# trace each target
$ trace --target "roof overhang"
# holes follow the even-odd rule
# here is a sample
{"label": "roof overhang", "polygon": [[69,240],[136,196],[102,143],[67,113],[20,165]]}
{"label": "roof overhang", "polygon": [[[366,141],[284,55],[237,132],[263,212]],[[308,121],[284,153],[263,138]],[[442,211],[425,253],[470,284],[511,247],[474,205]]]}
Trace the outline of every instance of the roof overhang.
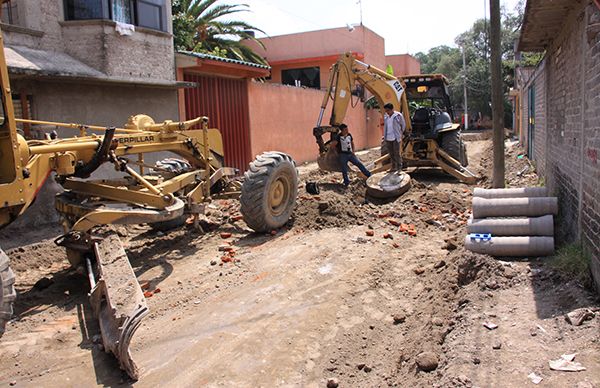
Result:
{"label": "roof overhang", "polygon": [[177,69],[189,72],[233,78],[255,78],[268,77],[270,74],[270,67],[261,65],[246,63],[241,61],[222,59],[207,55],[203,55],[195,53],[179,52],[175,56]]}
{"label": "roof overhang", "polygon": [[38,81],[50,81],[71,82],[104,85],[108,84],[119,85],[140,86],[158,88],[174,89],[194,86],[194,83],[179,82],[174,80],[109,76],[93,68],[62,52],[54,52],[19,46],[6,46],[4,51],[9,73],[12,79],[32,79]]}
{"label": "roof overhang", "polygon": [[526,6],[518,47],[519,51],[530,52],[540,52],[546,50],[550,43],[558,36],[569,13],[575,8],[581,5],[583,0],[528,0]]}
{"label": "roof overhang", "polygon": [[[271,66],[280,66],[302,64],[320,62],[335,62],[344,54],[338,53],[339,54],[334,54],[315,57],[301,58],[297,58],[275,61],[270,61]],[[364,53],[352,52],[352,54],[356,59],[360,60],[364,60]]]}

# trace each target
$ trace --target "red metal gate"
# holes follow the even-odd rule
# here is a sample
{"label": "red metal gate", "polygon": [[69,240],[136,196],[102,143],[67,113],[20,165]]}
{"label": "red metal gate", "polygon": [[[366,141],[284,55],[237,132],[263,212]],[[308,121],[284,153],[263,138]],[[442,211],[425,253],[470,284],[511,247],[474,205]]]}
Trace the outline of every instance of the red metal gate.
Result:
{"label": "red metal gate", "polygon": [[238,168],[243,174],[252,158],[250,144],[249,117],[247,82],[245,79],[230,79],[185,73],[184,81],[197,83],[198,87],[185,89],[185,97],[186,119],[190,119],[200,116],[208,116],[210,128],[217,128],[221,131],[223,138],[226,166]]}

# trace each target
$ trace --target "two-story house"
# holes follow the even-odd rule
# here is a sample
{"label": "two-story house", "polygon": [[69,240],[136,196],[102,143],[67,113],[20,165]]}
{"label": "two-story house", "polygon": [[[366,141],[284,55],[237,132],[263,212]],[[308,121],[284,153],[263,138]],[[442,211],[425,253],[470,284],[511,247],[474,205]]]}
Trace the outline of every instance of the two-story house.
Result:
{"label": "two-story house", "polygon": [[34,119],[121,126],[131,114],[142,113],[149,114],[157,120],[178,119],[177,88],[175,77],[170,0],[2,0],[1,26],[4,39],[6,55],[17,115]]}

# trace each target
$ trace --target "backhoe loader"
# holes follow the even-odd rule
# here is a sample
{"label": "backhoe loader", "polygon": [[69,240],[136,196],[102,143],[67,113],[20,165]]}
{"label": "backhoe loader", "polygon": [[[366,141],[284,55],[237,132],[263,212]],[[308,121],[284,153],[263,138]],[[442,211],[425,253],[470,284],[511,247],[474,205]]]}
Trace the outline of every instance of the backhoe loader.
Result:
{"label": "backhoe loader", "polygon": [[[147,115],[132,116],[123,128],[109,127],[15,119],[2,38],[0,34],[0,82],[1,86],[0,125],[0,227],[4,227],[23,214],[32,203],[46,180],[53,176],[65,191],[56,197],[55,206],[63,221],[66,232],[55,241],[65,247],[70,264],[87,272],[90,285],[90,300],[94,314],[99,321],[104,348],[118,359],[121,368],[134,379],[139,378],[139,371],[129,353],[129,344],[142,319],[148,312],[146,301],[118,236],[110,233],[98,234],[96,226],[116,224],[158,224],[173,221],[186,213],[193,219],[203,213],[205,204],[213,198],[240,198],[242,215],[247,225],[256,231],[270,231],[283,225],[288,221],[296,202],[298,179],[295,163],[290,156],[279,152],[266,152],[258,156],[244,175],[242,183],[235,177],[239,172],[224,166],[223,142],[218,129],[208,127],[208,117],[201,117],[183,122],[166,121],[158,124]],[[0,249],[0,336],[11,318],[16,294],[14,286],[15,280],[7,255]],[[77,129],[79,136],[67,138],[48,135],[42,140],[27,140],[17,132],[17,121]],[[166,151],[177,154],[180,161],[147,166],[143,155]],[[102,164],[112,164],[120,177],[111,179],[90,179]]]}
{"label": "backhoe loader", "polygon": [[[406,121],[406,131],[401,147],[401,151],[404,167],[438,167],[463,182],[471,184],[476,182],[477,177],[467,169],[466,148],[460,137],[460,125],[452,123],[452,110],[447,92],[447,81],[443,75],[420,75],[398,78],[370,65],[357,60],[352,53],[344,53],[331,68],[328,86],[321,107],[316,127],[312,130],[319,148],[318,164],[321,169],[327,171],[341,171],[336,152],[328,146],[331,140],[324,142],[323,135],[329,132],[331,137],[339,131],[339,126],[343,122],[352,99],[357,90],[356,84],[372,93],[382,113],[385,104],[390,103],[394,106],[394,110],[402,113]],[[374,162],[372,172],[376,173],[389,169],[389,156],[383,151],[383,156]],[[330,99],[333,103],[329,125],[322,125],[324,115]],[[409,102],[416,107],[412,116],[409,107]]]}

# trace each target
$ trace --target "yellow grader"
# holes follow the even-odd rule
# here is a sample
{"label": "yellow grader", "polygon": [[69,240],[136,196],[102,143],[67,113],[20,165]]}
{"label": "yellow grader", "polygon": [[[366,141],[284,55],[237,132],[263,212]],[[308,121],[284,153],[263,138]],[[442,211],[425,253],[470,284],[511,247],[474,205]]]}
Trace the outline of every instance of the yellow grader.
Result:
{"label": "yellow grader", "polygon": [[[159,225],[179,219],[185,214],[197,217],[203,213],[205,204],[213,198],[240,198],[242,214],[247,225],[255,231],[268,231],[282,226],[288,221],[296,202],[298,179],[295,163],[290,156],[279,152],[266,152],[258,156],[242,179],[236,179],[237,170],[224,166],[223,142],[219,129],[208,128],[208,118],[202,117],[189,121],[156,123],[147,115],[132,116],[123,129],[15,119],[2,39],[0,35],[0,82],[2,87],[0,125],[0,227],[6,226],[26,211],[47,179],[53,176],[65,191],[57,195],[55,206],[63,221],[65,233],[55,241],[65,247],[70,265],[86,270],[89,279],[92,310],[98,320],[105,349],[115,355],[121,367],[134,379],[138,378],[139,372],[129,353],[129,344],[142,319],[148,312],[146,301],[118,236],[109,232],[103,234],[95,233],[95,228],[102,225],[147,223]],[[11,319],[16,294],[14,286],[15,280],[7,255],[0,249],[0,336],[4,331],[6,322]],[[68,138],[46,135],[45,140],[27,140],[17,132],[16,121],[79,129],[78,136]],[[166,151],[177,154],[181,159],[179,168],[167,169],[144,164],[144,155]],[[104,164],[113,165],[119,178],[109,179],[89,179]]]}

